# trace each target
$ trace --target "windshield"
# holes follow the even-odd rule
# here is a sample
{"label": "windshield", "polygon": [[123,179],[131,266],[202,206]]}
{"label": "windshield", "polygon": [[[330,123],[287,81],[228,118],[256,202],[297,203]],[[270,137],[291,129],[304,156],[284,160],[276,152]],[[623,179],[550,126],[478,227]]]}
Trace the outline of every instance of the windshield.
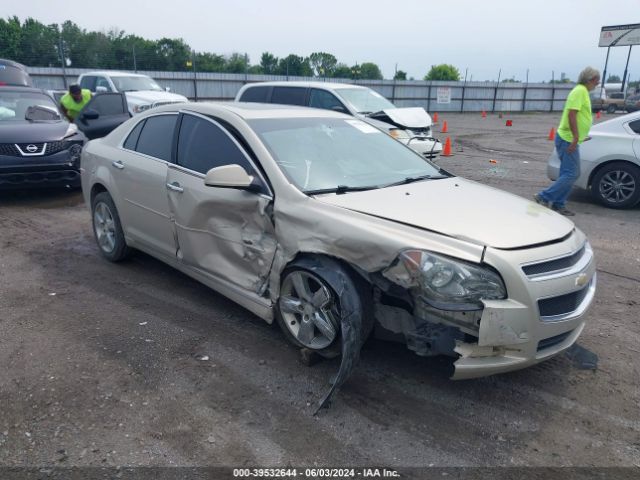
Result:
{"label": "windshield", "polygon": [[144,76],[112,76],[111,79],[118,91],[136,91],[143,90],[164,91],[152,78]]}
{"label": "windshield", "polygon": [[387,100],[380,94],[372,90],[364,88],[346,88],[344,89],[337,89],[336,93],[344,99],[357,112],[363,114],[375,113],[387,109],[392,109],[396,108],[392,103]]}
{"label": "windshield", "polygon": [[282,171],[297,188],[306,193],[335,189],[339,192],[354,189],[379,188],[396,183],[402,183],[409,178],[428,176],[436,178],[443,178],[438,169],[407,147],[368,124],[356,119],[318,118],[297,118],[293,119],[256,119],[248,122],[268,149]]}
{"label": "windshield", "polygon": [[[57,121],[61,119],[56,105],[52,99],[46,95],[35,92],[26,92],[6,91],[0,90],[0,122],[25,122],[29,107],[35,107],[39,106],[52,111],[51,115],[46,118],[49,120],[55,120]],[[32,115],[32,118],[42,118]]]}

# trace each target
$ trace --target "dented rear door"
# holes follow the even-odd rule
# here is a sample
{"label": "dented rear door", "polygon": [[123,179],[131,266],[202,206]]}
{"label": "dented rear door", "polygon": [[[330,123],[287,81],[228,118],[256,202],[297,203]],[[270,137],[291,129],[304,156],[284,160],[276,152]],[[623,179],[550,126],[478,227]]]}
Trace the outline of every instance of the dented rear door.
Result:
{"label": "dented rear door", "polygon": [[204,184],[205,173],[211,168],[231,164],[241,164],[250,175],[258,175],[254,165],[240,145],[222,125],[214,120],[195,115],[182,114],[177,149],[177,164],[170,166],[167,178],[169,201],[178,247],[177,257],[184,263],[212,277],[261,295],[265,293],[268,276],[275,251],[274,229],[270,213],[273,200],[268,190],[257,192],[238,189],[210,187]]}

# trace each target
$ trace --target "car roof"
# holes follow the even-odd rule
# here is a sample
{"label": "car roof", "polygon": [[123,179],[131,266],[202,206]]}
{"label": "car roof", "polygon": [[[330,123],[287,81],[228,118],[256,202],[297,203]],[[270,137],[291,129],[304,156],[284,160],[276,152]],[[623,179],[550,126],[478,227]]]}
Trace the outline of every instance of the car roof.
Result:
{"label": "car roof", "polygon": [[130,76],[141,77],[148,77],[148,75],[141,74],[129,72],[117,71],[92,71],[90,72],[85,72],[80,75],[83,76],[94,76],[98,75],[105,76],[110,76],[114,77],[119,76],[125,76],[132,77]]}
{"label": "car roof", "polygon": [[24,65],[14,61],[13,60],[5,59],[0,58],[0,64],[8,65],[14,67],[18,68],[22,70],[26,71],[26,67]]}
{"label": "car roof", "polygon": [[305,107],[275,104],[250,103],[232,102],[189,102],[187,103],[173,104],[157,107],[149,111],[149,116],[155,113],[180,110],[181,111],[189,111],[205,115],[214,115],[218,114],[222,111],[230,112],[246,120],[272,118],[347,118],[347,115],[329,110]]}
{"label": "car roof", "polygon": [[258,86],[280,86],[301,87],[308,88],[310,87],[328,90],[336,90],[348,88],[367,89],[368,91],[368,87],[361,86],[353,84],[349,84],[333,82],[307,81],[271,81],[267,82],[260,82],[247,85],[247,88]]}

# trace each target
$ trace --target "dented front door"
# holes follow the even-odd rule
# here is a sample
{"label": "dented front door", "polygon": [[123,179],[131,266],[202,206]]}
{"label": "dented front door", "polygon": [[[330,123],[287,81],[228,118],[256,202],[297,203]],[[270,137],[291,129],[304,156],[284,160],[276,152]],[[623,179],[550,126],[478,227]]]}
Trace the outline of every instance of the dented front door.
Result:
{"label": "dented front door", "polygon": [[183,115],[177,152],[177,164],[169,167],[167,179],[167,188],[178,247],[177,255],[182,262],[212,277],[261,295],[265,293],[268,276],[275,251],[274,229],[270,214],[272,199],[270,195],[238,189],[209,187],[204,184],[204,174],[208,169],[225,164],[238,164],[244,162],[243,167],[249,171],[253,166],[237,142],[217,123],[206,119],[189,115]]}

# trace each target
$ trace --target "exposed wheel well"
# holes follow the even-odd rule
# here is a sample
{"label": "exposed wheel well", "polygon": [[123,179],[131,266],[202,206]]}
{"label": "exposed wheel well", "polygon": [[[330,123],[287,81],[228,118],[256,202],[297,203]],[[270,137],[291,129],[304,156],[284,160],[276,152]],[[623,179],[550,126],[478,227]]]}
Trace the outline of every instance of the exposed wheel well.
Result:
{"label": "exposed wheel well", "polygon": [[93,200],[97,194],[104,192],[108,192],[108,191],[102,184],[98,183],[97,183],[92,187],[90,197],[91,205],[93,202]]}
{"label": "exposed wheel well", "polygon": [[633,162],[627,160],[623,160],[613,159],[600,164],[595,168],[591,171],[588,182],[588,186],[591,187],[592,185],[593,179],[601,169],[613,163],[621,163],[628,164],[636,168],[640,168],[640,166]]}

